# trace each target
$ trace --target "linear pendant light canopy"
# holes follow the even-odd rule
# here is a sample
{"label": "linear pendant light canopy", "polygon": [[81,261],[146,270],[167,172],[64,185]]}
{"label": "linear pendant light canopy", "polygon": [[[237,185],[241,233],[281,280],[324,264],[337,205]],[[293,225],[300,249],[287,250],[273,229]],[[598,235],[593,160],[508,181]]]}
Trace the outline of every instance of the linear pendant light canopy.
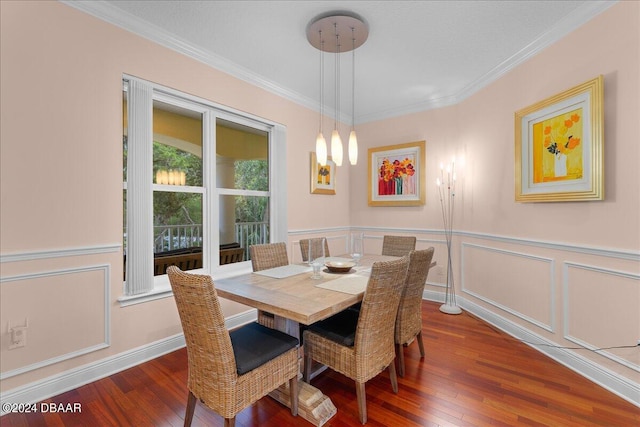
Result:
{"label": "linear pendant light canopy", "polygon": [[[329,12],[318,16],[311,21],[307,28],[307,38],[310,44],[321,51],[320,68],[320,128],[316,143],[316,153],[318,160],[322,165],[326,164],[327,149],[326,142],[322,133],[323,98],[324,78],[322,52],[336,53],[335,91],[336,95],[336,104],[335,123],[331,139],[331,154],[337,166],[341,166],[343,154],[342,140],[338,131],[340,90],[339,53],[353,51],[364,43],[368,37],[368,26],[361,17],[351,12],[340,11],[338,12]],[[351,164],[355,165],[357,161],[357,142],[354,125],[355,119],[353,116],[349,143],[349,159]],[[353,61],[352,66],[352,117],[354,113],[355,75],[355,55],[352,54]]]}

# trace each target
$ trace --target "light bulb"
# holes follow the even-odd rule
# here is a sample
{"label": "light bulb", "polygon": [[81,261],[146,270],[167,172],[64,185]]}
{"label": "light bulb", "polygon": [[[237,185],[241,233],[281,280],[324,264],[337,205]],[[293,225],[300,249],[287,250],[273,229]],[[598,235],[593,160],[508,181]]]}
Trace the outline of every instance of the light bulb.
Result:
{"label": "light bulb", "polygon": [[358,151],[357,138],[355,130],[351,130],[349,137],[348,148],[349,160],[351,165],[356,165],[357,163]]}
{"label": "light bulb", "polygon": [[343,152],[342,141],[337,129],[334,129],[332,133],[331,140],[331,152],[332,158],[336,165],[341,167],[343,158]]}
{"label": "light bulb", "polygon": [[327,146],[326,141],[321,131],[319,133],[316,140],[316,154],[317,160],[322,166],[326,166],[327,162]]}

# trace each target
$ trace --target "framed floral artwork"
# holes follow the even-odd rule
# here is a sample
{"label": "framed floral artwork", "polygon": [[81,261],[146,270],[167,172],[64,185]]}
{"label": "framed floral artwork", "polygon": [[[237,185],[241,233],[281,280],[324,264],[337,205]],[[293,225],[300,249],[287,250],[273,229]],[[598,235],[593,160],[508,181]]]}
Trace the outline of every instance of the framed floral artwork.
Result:
{"label": "framed floral artwork", "polygon": [[368,202],[369,206],[417,206],[425,204],[425,184],[424,179],[425,157],[425,141],[419,141],[410,143],[372,148],[368,150]]}
{"label": "framed floral artwork", "polygon": [[542,202],[600,200],[604,200],[603,141],[603,76],[591,80],[516,112],[515,117],[515,200],[522,202]]}
{"label": "framed floral artwork", "polygon": [[335,181],[336,171],[336,165],[329,155],[327,159],[327,164],[323,167],[318,161],[315,152],[311,152],[311,194],[320,194],[335,195],[336,193]]}

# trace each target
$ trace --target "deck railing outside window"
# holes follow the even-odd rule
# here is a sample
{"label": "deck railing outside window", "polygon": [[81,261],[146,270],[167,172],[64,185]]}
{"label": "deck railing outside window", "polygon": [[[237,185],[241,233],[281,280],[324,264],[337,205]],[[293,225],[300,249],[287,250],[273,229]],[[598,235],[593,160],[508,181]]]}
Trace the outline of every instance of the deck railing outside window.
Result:
{"label": "deck railing outside window", "polygon": [[[240,222],[235,224],[235,238],[237,243],[240,243],[240,247],[247,248],[251,245],[269,243],[269,222]],[[247,249],[246,254],[247,259],[249,259],[249,252]]]}
{"label": "deck railing outside window", "polygon": [[157,253],[186,248],[203,246],[202,231],[202,225],[198,224],[190,224],[188,225],[158,226],[154,227],[154,233],[155,237],[154,246],[154,252]]}
{"label": "deck railing outside window", "polygon": [[[154,227],[154,233],[155,237],[154,246],[154,252],[157,253],[192,247],[203,247],[202,224],[189,224],[187,225],[159,226]],[[235,224],[235,238],[242,248],[247,248],[251,245],[269,243],[269,226],[268,222],[244,222]],[[125,233],[125,243],[126,241],[126,231]],[[223,243],[232,243],[230,242],[220,242]]]}

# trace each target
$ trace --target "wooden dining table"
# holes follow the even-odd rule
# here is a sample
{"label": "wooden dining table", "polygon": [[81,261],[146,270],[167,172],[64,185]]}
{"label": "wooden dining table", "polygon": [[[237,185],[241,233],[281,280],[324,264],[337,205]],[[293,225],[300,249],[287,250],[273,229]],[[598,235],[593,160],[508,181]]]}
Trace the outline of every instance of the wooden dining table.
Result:
{"label": "wooden dining table", "polygon": [[[377,255],[365,255],[349,273],[332,273],[325,269],[321,272],[321,279],[313,279],[311,269],[303,264],[290,265],[286,268],[274,269],[251,273],[213,281],[219,297],[238,302],[274,314],[275,328],[296,337],[300,338],[300,324],[309,325],[329,317],[357,303],[362,301],[370,269],[374,262],[392,260],[397,257]],[[323,395],[320,390],[300,380],[299,415],[316,426],[323,426],[336,412],[336,408],[327,396]],[[289,405],[288,386],[284,386],[270,395],[285,405]],[[331,257],[330,259],[343,260],[347,257]]]}

